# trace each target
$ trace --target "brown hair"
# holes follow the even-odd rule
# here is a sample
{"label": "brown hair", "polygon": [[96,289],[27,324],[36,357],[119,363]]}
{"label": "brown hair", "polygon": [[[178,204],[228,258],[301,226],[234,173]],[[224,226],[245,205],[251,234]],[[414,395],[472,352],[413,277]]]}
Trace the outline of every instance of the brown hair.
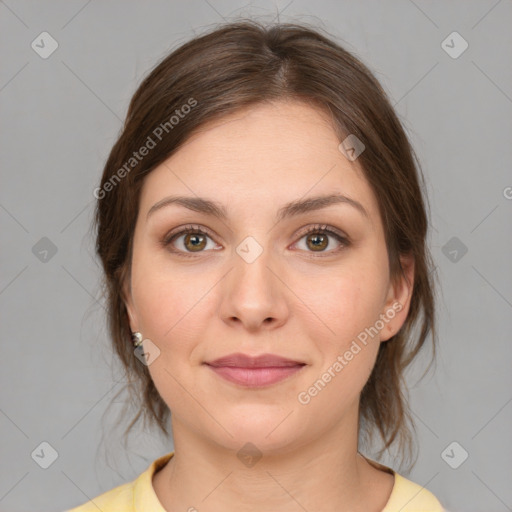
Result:
{"label": "brown hair", "polygon": [[[380,433],[383,443],[380,455],[396,441],[400,442],[401,454],[410,454],[412,418],[409,411],[403,373],[431,334],[434,357],[436,339],[433,277],[431,273],[434,269],[426,242],[428,224],[423,193],[424,179],[419,164],[402,126],[383,89],[366,66],[330,38],[303,24],[276,24],[267,26],[255,21],[244,20],[223,25],[182,45],[161,61],[142,82],[131,100],[124,125],[105,165],[100,187],[95,192],[97,199],[95,222],[97,233],[96,250],[104,268],[109,334],[127,375],[132,398],[138,401],[138,412],[125,431],[125,437],[141,416],[156,424],[166,436],[169,409],[158,393],[147,368],[134,355],[129,324],[123,296],[123,284],[130,275],[133,234],[138,213],[139,197],[145,175],[172,155],[197,128],[224,115],[261,102],[292,99],[306,102],[328,113],[341,142],[350,133],[365,143],[365,151],[357,158],[377,199],[385,233],[391,276],[396,279],[402,271],[398,255],[412,252],[415,262],[415,276],[409,314],[402,328],[387,343],[381,343],[374,369],[360,397],[360,429],[370,440],[374,431]],[[143,158],[134,159],[134,151],[150,146],[150,140],[156,144]]]}

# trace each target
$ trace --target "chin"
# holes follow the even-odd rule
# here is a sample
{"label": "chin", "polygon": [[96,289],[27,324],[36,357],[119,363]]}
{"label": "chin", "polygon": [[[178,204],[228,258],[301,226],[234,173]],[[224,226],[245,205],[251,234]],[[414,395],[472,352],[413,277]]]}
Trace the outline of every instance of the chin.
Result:
{"label": "chin", "polygon": [[229,434],[223,429],[216,429],[217,433],[221,434],[221,439],[217,438],[217,442],[227,448],[237,452],[242,449],[248,443],[255,446],[258,450],[266,454],[270,454],[270,452],[279,452],[283,450],[290,449],[295,444],[300,444],[297,437],[300,433],[300,430],[291,417],[286,418],[291,411],[291,407],[287,412],[280,411],[277,413],[272,414],[253,408],[253,413],[249,416],[241,417],[237,415],[232,416],[229,421],[221,421],[221,424],[225,427]]}

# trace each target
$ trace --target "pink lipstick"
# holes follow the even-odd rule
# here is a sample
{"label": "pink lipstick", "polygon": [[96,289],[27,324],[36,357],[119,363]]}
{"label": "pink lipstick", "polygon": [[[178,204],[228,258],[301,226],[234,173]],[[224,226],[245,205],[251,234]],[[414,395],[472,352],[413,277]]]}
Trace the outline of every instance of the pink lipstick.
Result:
{"label": "pink lipstick", "polygon": [[236,353],[205,363],[210,368],[218,375],[226,380],[245,387],[262,387],[271,385],[281,381],[296,373],[305,366],[305,363],[271,354],[264,354],[254,357],[239,353]]}

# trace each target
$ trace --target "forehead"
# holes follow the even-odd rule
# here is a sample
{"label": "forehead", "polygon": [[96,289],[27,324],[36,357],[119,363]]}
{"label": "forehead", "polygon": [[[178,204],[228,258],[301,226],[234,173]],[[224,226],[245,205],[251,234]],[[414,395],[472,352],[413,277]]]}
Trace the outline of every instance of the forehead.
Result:
{"label": "forehead", "polygon": [[338,192],[362,203],[372,218],[378,215],[376,199],[357,160],[350,162],[339,149],[340,142],[328,115],[323,111],[301,102],[287,101],[283,102],[258,104],[206,124],[195,131],[181,148],[149,174],[145,179],[141,199],[141,209],[147,212],[152,205],[167,195],[183,195],[209,197],[228,206],[254,205],[257,210],[268,209],[278,209],[280,205],[304,197]]}

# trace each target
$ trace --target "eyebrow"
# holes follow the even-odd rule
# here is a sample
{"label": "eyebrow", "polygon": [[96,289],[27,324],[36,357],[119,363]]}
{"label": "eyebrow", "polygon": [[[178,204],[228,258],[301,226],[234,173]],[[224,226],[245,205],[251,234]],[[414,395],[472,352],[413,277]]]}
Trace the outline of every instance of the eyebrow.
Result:
{"label": "eyebrow", "polygon": [[[333,194],[329,195],[317,196],[305,199],[293,201],[285,205],[278,210],[275,221],[279,222],[285,219],[302,214],[322,209],[335,204],[347,204],[353,207],[364,216],[369,218],[368,213],[361,203],[341,194]],[[223,205],[215,201],[200,197],[180,196],[169,196],[155,203],[149,210],[145,219],[148,219],[155,212],[167,206],[174,204],[180,205],[188,209],[224,220],[228,217],[226,209]]]}

